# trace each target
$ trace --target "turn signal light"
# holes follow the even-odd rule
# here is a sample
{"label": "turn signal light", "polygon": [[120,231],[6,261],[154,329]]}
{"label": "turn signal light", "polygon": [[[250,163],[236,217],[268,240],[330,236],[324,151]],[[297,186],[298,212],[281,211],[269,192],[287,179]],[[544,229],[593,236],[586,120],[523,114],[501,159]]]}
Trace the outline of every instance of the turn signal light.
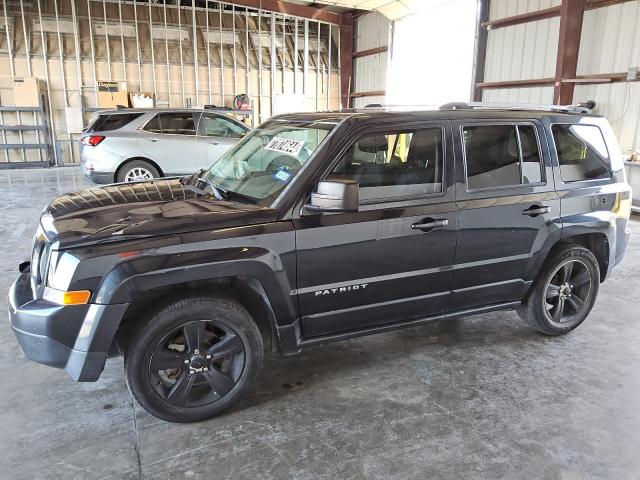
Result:
{"label": "turn signal light", "polygon": [[43,296],[44,299],[60,305],[79,305],[88,303],[91,295],[91,292],[87,290],[73,291],[61,291],[47,287],[44,291]]}
{"label": "turn signal light", "polygon": [[91,135],[93,136],[88,136],[84,137],[80,140],[83,145],[90,146],[96,146],[103,141],[106,137],[105,136],[95,135]]}

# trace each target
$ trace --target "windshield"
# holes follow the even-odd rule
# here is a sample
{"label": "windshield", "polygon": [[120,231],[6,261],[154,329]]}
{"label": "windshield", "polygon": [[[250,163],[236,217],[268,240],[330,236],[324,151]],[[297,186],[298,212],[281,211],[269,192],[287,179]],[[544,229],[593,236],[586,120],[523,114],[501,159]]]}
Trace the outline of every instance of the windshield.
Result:
{"label": "windshield", "polygon": [[250,133],[240,142],[223,155],[203,176],[205,180],[210,181],[223,192],[239,194],[253,203],[270,204],[286,186],[317,149],[335,126],[337,122],[300,122],[280,121],[276,120],[265,124]]}

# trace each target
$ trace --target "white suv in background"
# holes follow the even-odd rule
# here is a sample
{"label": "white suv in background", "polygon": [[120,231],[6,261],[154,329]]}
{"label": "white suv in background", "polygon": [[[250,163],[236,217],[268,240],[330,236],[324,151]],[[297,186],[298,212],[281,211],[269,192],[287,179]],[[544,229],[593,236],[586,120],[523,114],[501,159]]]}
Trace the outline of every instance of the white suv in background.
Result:
{"label": "white suv in background", "polygon": [[99,111],[80,138],[81,168],[85,176],[96,183],[128,182],[170,176],[190,174],[199,169],[208,167],[251,130],[240,122],[222,114],[204,109],[124,109]]}

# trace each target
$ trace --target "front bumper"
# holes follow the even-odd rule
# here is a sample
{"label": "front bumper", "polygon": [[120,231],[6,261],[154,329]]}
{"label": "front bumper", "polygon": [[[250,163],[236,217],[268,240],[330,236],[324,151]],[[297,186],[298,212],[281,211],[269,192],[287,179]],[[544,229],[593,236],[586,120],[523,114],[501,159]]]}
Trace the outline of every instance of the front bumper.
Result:
{"label": "front bumper", "polygon": [[25,355],[33,361],[58,368],[63,368],[75,381],[96,381],[102,372],[113,338],[129,304],[100,305],[94,304],[67,306],[58,305],[42,299],[33,299],[29,276],[29,268],[22,272],[9,291],[9,319],[11,327]]}

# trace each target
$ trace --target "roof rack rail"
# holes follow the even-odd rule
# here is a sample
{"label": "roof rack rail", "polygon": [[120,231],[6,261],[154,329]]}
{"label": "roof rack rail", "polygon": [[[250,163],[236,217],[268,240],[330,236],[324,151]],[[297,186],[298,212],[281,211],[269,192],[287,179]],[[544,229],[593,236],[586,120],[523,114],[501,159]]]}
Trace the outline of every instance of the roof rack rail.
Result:
{"label": "roof rack rail", "polygon": [[494,102],[452,102],[444,104],[439,107],[440,110],[453,110],[472,109],[476,108],[483,109],[534,110],[553,111],[569,113],[590,113],[596,107],[596,102],[592,100],[587,102],[573,105],[560,105],[542,104],[520,103]]}

